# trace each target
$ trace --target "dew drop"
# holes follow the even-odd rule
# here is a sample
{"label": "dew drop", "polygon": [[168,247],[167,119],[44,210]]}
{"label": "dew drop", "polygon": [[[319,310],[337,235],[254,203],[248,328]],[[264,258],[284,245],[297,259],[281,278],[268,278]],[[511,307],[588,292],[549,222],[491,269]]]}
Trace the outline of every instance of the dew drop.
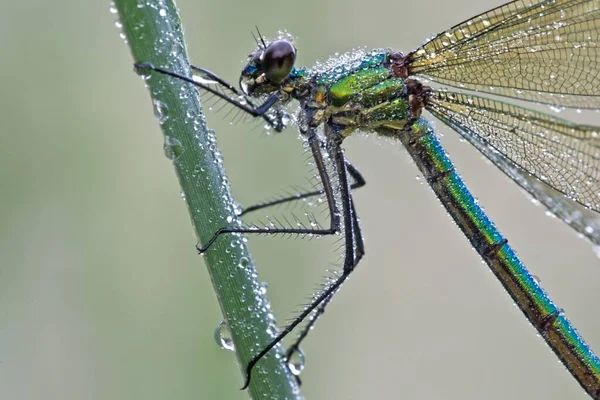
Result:
{"label": "dew drop", "polygon": [[168,109],[167,105],[162,102],[158,100],[154,99],[153,102],[154,113],[158,120],[161,125],[165,123],[168,119],[169,118],[168,113]]}
{"label": "dew drop", "polygon": [[266,295],[267,290],[268,286],[266,282],[261,282],[259,288],[259,293],[262,295]]}
{"label": "dew drop", "polygon": [[160,9],[159,11],[159,15],[162,17],[166,17],[167,13],[165,9]]}
{"label": "dew drop", "polygon": [[244,269],[248,266],[250,262],[248,258],[246,257],[241,257],[238,264],[238,267]]}
{"label": "dew drop", "polygon": [[600,246],[594,246],[593,249],[594,252],[599,259],[600,257]]}
{"label": "dew drop", "polygon": [[217,344],[221,348],[225,350],[229,350],[231,351],[235,350],[235,346],[234,346],[229,327],[225,320],[222,320],[217,326],[214,333],[214,337]]}
{"label": "dew drop", "polygon": [[[177,42],[172,44],[171,51],[172,56],[176,57],[181,53],[183,49],[180,43]],[[186,98],[186,96],[184,95],[180,95],[180,98]]]}
{"label": "dew drop", "polygon": [[166,157],[173,161],[177,159],[184,151],[183,147],[181,143],[178,139],[169,136],[165,136],[164,141],[163,149]]}
{"label": "dew drop", "polygon": [[305,357],[304,352],[299,348],[295,348],[292,352],[288,359],[288,367],[293,375],[299,376],[303,370],[305,366]]}
{"label": "dew drop", "polygon": [[118,11],[114,2],[111,2],[109,6],[109,12],[112,14],[117,14],[118,12]]}

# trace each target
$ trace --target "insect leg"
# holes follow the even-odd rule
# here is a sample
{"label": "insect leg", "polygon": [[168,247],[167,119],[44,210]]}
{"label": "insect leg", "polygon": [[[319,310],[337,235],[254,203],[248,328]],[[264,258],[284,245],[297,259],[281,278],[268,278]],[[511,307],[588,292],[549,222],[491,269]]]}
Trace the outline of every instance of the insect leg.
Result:
{"label": "insect leg", "polygon": [[[310,318],[309,322],[303,327],[295,342],[290,346],[286,352],[287,359],[290,360],[293,354],[299,350],[301,342],[305,339],[318,319],[324,314],[325,309],[332,299],[335,294],[335,292],[326,298]],[[357,265],[365,254],[363,238],[355,208],[353,199],[351,199],[352,220],[354,235],[355,258],[354,267]],[[353,177],[353,172],[348,166],[353,167],[348,162],[347,166],[349,174]],[[298,376],[296,376],[298,384],[302,384]]]}
{"label": "insect leg", "polygon": [[[260,203],[244,208],[240,215],[244,215],[254,211],[281,204],[293,201],[301,200],[309,197],[318,196],[323,194],[323,190],[316,190],[303,193],[299,193],[295,195],[289,196],[274,200]],[[366,181],[360,173],[351,163],[346,160],[346,167],[350,176],[353,178],[354,182],[350,186],[351,191],[362,187],[366,184]]]}
{"label": "insect leg", "polygon": [[342,222],[345,234],[345,250],[342,274],[319,295],[289,325],[249,362],[246,368],[246,380],[242,389],[247,388],[250,382],[252,369],[256,364],[262,358],[309,315],[320,307],[324,302],[328,303],[333,295],[340,287],[354,269],[357,261],[354,245],[358,242],[355,238],[352,201],[346,171],[346,163],[341,146],[341,141],[331,140],[327,141],[327,150],[334,163],[339,183],[339,197],[341,209],[339,211],[334,196],[332,185],[326,170],[318,139],[315,132],[311,131],[308,136],[316,165],[321,177],[331,213],[331,220],[337,222],[339,227]]}

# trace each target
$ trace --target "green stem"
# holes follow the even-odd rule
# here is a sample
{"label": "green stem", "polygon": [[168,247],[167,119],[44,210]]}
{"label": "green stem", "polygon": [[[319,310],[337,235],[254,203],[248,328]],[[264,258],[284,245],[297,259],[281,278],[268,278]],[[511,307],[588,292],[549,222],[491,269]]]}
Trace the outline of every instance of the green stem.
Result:
{"label": "green stem", "polygon": [[[165,153],[172,159],[199,243],[205,243],[222,226],[235,226],[241,223],[235,213],[236,206],[232,198],[213,132],[207,129],[201,107],[198,92],[194,86],[156,73],[146,76],[145,83],[149,89],[157,116],[165,138]],[[241,237],[227,234],[216,241],[204,257],[225,320],[229,325],[242,373],[245,378],[245,368],[251,358],[273,338],[276,332],[273,319],[269,317],[268,301],[260,289],[254,264]],[[179,16],[173,0],[117,0],[115,5],[135,62],[148,62],[189,76],[189,64]],[[252,399],[298,399],[296,381],[284,363],[284,355],[279,345],[255,367],[249,389]],[[231,380],[237,384],[241,386],[242,380]]]}

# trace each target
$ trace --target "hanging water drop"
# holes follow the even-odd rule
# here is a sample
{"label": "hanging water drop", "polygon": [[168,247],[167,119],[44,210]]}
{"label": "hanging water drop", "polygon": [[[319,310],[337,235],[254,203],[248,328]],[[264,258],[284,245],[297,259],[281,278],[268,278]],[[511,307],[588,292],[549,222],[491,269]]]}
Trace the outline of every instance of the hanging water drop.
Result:
{"label": "hanging water drop", "polygon": [[223,319],[217,326],[214,333],[214,337],[217,344],[220,348],[227,350],[234,351],[235,347],[232,339],[230,330],[228,324]]}
{"label": "hanging water drop", "polygon": [[305,366],[305,356],[303,351],[299,348],[295,348],[290,355],[288,359],[288,367],[293,375],[299,376],[303,370]]}
{"label": "hanging water drop", "polygon": [[183,147],[181,143],[178,139],[169,136],[165,136],[164,141],[163,149],[166,157],[173,161],[177,159],[184,151]]}
{"label": "hanging water drop", "polygon": [[159,124],[163,125],[169,118],[168,113],[168,108],[166,104],[158,100],[154,99],[153,101],[153,105],[154,113],[158,120]]}

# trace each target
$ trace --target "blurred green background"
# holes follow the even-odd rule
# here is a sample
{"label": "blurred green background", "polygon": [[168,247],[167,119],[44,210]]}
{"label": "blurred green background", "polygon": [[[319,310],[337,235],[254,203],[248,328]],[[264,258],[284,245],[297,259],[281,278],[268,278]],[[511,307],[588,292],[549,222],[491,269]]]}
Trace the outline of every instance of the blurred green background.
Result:
{"label": "blurred green background", "polygon": [[[129,50],[120,37],[107,2],[31,1],[5,3],[0,14],[1,71],[0,78],[2,127],[0,153],[0,397],[8,399],[243,399],[242,378],[233,353],[218,349],[212,334],[221,317],[203,261],[194,251],[195,239],[170,161],[163,155],[161,134],[143,83],[133,72]],[[539,338],[437,202],[432,192],[416,178],[418,173],[399,144],[360,136],[346,140],[347,154],[369,182],[355,197],[366,239],[367,255],[304,345],[307,360],[302,393],[309,399],[409,398],[414,399],[586,399],[586,395]],[[179,0],[189,50],[193,61],[235,82],[246,54],[255,47],[250,33],[256,24],[268,38],[283,28],[297,35],[298,63],[307,65],[357,46],[411,50],[433,34],[502,2],[469,0],[404,2],[380,0],[358,1],[251,2]],[[600,262],[588,243],[526,199],[520,190],[449,129],[437,123],[443,141],[467,183],[528,266],[596,351],[600,351]],[[223,114],[208,113],[209,125],[217,132],[235,197],[243,204],[254,203],[303,181],[308,174],[295,130],[268,137],[254,123],[231,126]],[[325,241],[299,241],[252,237],[249,243],[280,324],[295,314],[329,267],[335,247]]]}

